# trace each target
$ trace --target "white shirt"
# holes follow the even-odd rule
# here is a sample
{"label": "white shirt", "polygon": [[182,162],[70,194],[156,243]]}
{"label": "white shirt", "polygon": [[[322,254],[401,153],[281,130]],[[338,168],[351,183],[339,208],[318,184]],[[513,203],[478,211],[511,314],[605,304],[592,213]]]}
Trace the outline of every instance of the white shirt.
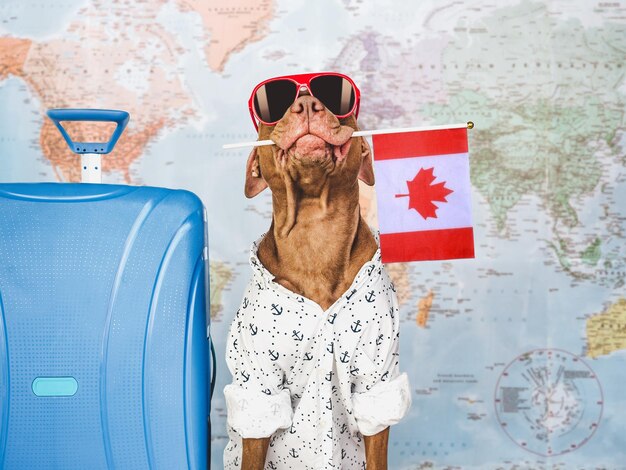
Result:
{"label": "white shirt", "polygon": [[224,468],[228,470],[241,468],[241,438],[260,438],[272,436],[264,469],[280,470],[365,469],[363,435],[373,435],[398,422],[407,412],[411,403],[411,394],[406,373],[399,374],[399,314],[395,288],[381,262],[380,250],[361,268],[347,292],[324,312],[318,304],[279,285],[256,257],[259,240],[251,247],[250,258],[253,275],[230,329],[227,345],[227,363],[234,380],[224,388],[228,415],[227,421],[230,440],[224,451]]}

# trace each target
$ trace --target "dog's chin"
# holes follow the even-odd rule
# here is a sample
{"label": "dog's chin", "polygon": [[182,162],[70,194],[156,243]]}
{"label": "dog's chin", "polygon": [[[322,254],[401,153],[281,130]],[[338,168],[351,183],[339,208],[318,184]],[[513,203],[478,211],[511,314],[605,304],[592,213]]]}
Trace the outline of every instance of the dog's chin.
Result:
{"label": "dog's chin", "polygon": [[293,159],[304,164],[319,164],[340,163],[344,160],[350,149],[351,139],[341,145],[334,145],[330,144],[321,138],[312,134],[308,134],[301,137],[288,149],[287,154]]}

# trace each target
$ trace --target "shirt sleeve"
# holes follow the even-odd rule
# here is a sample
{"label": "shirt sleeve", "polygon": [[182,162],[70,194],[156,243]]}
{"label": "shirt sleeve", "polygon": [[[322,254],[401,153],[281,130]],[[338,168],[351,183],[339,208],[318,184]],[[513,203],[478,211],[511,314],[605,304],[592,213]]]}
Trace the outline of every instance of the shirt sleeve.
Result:
{"label": "shirt sleeve", "polygon": [[358,371],[351,382],[353,414],[358,428],[362,435],[368,436],[376,434],[386,428],[399,422],[407,413],[411,405],[411,393],[407,373],[399,373],[399,314],[398,309],[395,305],[381,316],[366,329],[355,351],[353,365]]}
{"label": "shirt sleeve", "polygon": [[291,396],[288,389],[283,388],[283,372],[279,365],[266,359],[255,346],[254,336],[251,332],[250,322],[246,323],[246,312],[243,306],[238,311],[230,328],[226,349],[226,363],[233,377],[233,382],[224,388],[227,411],[227,422],[243,438],[262,438],[269,437],[278,429],[288,428],[291,424],[292,418]]}

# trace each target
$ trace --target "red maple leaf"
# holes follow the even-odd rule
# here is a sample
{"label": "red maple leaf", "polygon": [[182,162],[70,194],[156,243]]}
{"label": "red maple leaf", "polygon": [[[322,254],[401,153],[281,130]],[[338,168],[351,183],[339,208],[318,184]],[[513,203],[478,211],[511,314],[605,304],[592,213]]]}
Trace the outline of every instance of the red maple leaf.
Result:
{"label": "red maple leaf", "polygon": [[407,181],[408,194],[396,194],[396,197],[409,197],[409,209],[414,209],[426,220],[428,217],[437,218],[436,211],[439,208],[431,201],[447,202],[446,197],[453,191],[445,187],[446,181],[433,185],[431,184],[436,178],[433,174],[434,168],[425,169],[421,168],[412,181]]}

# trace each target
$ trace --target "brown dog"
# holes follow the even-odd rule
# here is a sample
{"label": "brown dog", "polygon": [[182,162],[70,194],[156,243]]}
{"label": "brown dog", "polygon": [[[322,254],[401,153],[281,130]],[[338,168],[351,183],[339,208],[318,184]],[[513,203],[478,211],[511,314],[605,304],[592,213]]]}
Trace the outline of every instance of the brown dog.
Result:
{"label": "brown dog", "polygon": [[370,185],[375,184],[369,145],[364,138],[351,138],[352,132],[357,129],[356,120],[351,116],[342,123],[315,98],[305,95],[298,98],[287,114],[273,128],[260,124],[259,139],[272,139],[277,147],[262,147],[252,152],[247,165],[245,192],[247,197],[253,197],[269,185],[273,196],[273,222],[259,247],[259,259],[276,278],[275,282],[316,302],[325,310],[347,290],[361,266],[373,256],[377,249],[377,244],[371,231],[360,215],[358,178]]}
{"label": "brown dog", "polygon": [[[350,137],[357,126],[355,118],[351,116],[340,121],[315,98],[306,93],[300,95],[276,126],[260,125],[259,139],[271,139],[276,145],[254,149],[247,161],[245,191],[246,197],[254,197],[269,186],[272,192],[273,219],[269,230],[258,245],[258,260],[272,279],[301,303],[312,301],[320,307],[319,316],[325,314],[353,285],[355,278],[377,253],[377,240],[360,215],[358,179],[373,186],[374,180],[370,148],[365,139]],[[247,354],[253,359],[241,361],[232,357],[239,354],[243,344],[251,344],[257,335],[259,315],[252,320],[239,314],[248,304],[248,294],[231,328],[232,345],[229,364],[236,383],[243,385],[250,373],[244,373],[242,381],[237,378],[244,368],[260,369],[271,366],[278,375],[264,374],[280,381],[283,373],[275,363],[262,359],[257,363],[252,362],[264,353],[265,346],[257,342]],[[243,436],[241,468],[246,470],[270,468],[275,469],[304,468],[290,465],[288,457],[265,462],[271,438],[260,432],[252,437]],[[368,469],[387,469],[388,425],[371,436],[363,435],[365,459]],[[305,467],[308,468],[362,468],[363,462],[349,461],[347,453],[342,450],[334,460]],[[240,407],[243,412],[249,399],[229,398],[234,391],[227,395],[230,424],[231,408]],[[392,297],[391,320],[397,307],[392,285],[385,294]],[[261,328],[278,318],[264,313]],[[289,453],[296,458],[301,448],[292,447]],[[316,424],[311,424],[312,434],[321,432]],[[346,425],[336,421],[342,435]],[[390,355],[397,365],[397,349]],[[302,355],[304,350],[294,350],[291,355]],[[231,441],[227,453],[238,445]],[[361,434],[356,433],[355,442],[361,442]],[[395,341],[398,336],[389,334],[389,341]],[[284,425],[294,427],[286,417]],[[299,378],[286,380],[287,386]],[[300,330],[292,332],[297,340]],[[358,322],[352,331],[360,331]],[[379,270],[386,276],[381,264]],[[252,254],[253,265],[257,261]],[[333,393],[338,390],[333,384]]]}

